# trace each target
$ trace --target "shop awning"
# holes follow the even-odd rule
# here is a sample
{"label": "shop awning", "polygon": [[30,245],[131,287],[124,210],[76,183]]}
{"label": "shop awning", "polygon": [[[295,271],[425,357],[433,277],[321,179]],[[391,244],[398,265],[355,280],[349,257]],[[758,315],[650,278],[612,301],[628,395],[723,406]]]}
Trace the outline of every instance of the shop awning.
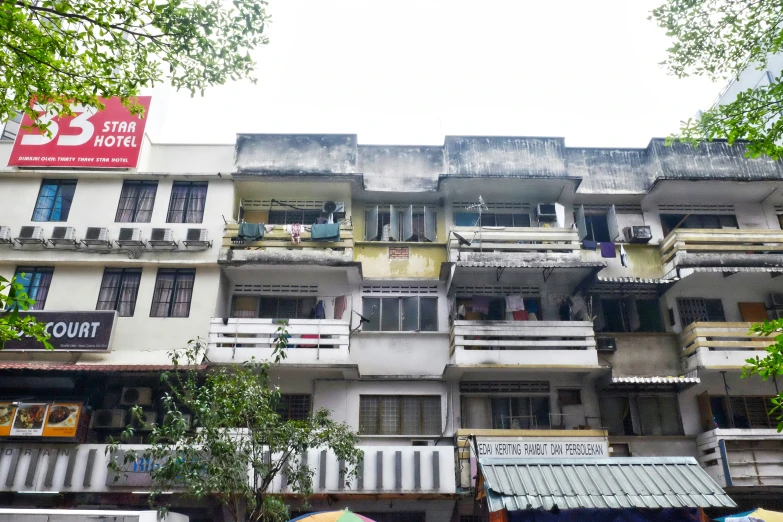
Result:
{"label": "shop awning", "polygon": [[751,267],[710,266],[705,267],[687,267],[678,269],[680,278],[683,278],[694,273],[737,273],[741,272],[750,273],[783,273],[783,266]]}
{"label": "shop awning", "polygon": [[538,509],[548,510],[556,506],[560,509],[595,508],[604,509],[643,508],[732,507],[736,505],[692,457],[619,458],[595,459],[531,459],[485,458],[479,461],[490,511]]}
{"label": "shop awning", "polygon": [[700,378],[695,375],[695,372],[691,372],[686,375],[682,376],[612,376],[605,385],[605,389],[616,390],[636,390],[659,391],[682,391],[700,383]]}

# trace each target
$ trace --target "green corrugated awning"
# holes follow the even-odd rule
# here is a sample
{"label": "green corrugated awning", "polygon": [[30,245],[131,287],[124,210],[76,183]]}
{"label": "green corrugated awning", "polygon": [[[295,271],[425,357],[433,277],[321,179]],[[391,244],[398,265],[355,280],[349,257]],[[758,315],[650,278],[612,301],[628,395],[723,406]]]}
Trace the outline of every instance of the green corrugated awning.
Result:
{"label": "green corrugated awning", "polygon": [[644,458],[629,457],[625,458],[583,459],[528,459],[484,458],[479,461],[490,511],[537,509],[549,510],[556,505],[560,509],[595,508],[659,508],[736,507],[735,503],[698,464],[693,457],[664,457]]}

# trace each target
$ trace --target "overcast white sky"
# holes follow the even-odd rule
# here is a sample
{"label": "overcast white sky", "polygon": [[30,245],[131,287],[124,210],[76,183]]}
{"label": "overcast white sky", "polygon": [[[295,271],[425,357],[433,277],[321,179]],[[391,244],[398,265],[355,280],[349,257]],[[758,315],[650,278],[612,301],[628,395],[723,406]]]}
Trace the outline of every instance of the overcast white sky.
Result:
{"label": "overcast white sky", "polygon": [[647,17],[650,10],[664,0],[312,0],[269,0],[273,21],[269,30],[270,44],[257,51],[259,84],[241,82],[209,90],[203,99],[182,93],[156,97],[151,111],[166,109],[164,126],[151,134],[155,142],[231,143],[238,132],[281,133],[355,133],[363,144],[442,144],[444,135],[500,135],[563,136],[570,146],[644,147],[652,136],[666,136],[698,109],[709,105],[723,86],[703,79],[676,80],[659,67],[669,40]]}

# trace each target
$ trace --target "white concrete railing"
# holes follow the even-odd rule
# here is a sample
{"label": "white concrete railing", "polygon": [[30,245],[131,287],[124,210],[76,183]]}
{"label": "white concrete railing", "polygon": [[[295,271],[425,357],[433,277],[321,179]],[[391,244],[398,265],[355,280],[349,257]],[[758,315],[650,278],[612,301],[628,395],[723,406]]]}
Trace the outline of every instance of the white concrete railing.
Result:
{"label": "white concrete railing", "polygon": [[[452,227],[449,236],[450,261],[454,262],[459,257],[479,252],[496,253],[524,253],[547,252],[566,254],[579,254],[580,244],[577,232],[567,228],[506,227]],[[470,245],[460,244],[454,233],[469,241]]]}
{"label": "white concrete railing", "polygon": [[[281,325],[277,320],[252,318],[231,318],[226,321],[221,318],[212,318],[210,325],[208,352],[210,360],[214,362],[228,362],[248,360],[252,357],[259,359],[268,359],[272,356],[278,335],[277,330]],[[349,356],[349,321],[321,319],[292,319],[287,321],[288,344],[284,364],[314,364],[347,363]]]}
{"label": "white concrete railing", "polygon": [[587,366],[594,367],[598,365],[595,337],[592,323],[588,321],[478,321],[454,320],[451,329],[451,355],[452,363],[458,365],[480,365],[484,364],[532,366]]}
{"label": "white concrete railing", "polygon": [[712,254],[733,255],[740,254],[744,256],[751,254],[763,255],[774,254],[783,255],[783,234],[782,230],[758,229],[676,229],[664,238],[660,245],[661,258],[664,265],[675,259],[678,254]]}
{"label": "white concrete railing", "polygon": [[[123,446],[121,451],[135,449],[138,458],[133,462],[121,466],[122,470],[115,481],[115,472],[108,470],[110,456],[105,454],[106,444],[48,444],[0,443],[0,491],[51,492],[69,493],[82,492],[123,492],[148,490],[151,486],[150,469],[155,464],[140,458],[146,446],[140,445]],[[309,449],[306,455],[308,465],[313,471],[313,493],[318,494],[332,494],[345,493],[374,495],[380,493],[431,493],[452,494],[456,492],[454,450],[452,446],[359,446],[364,452],[364,463],[358,468],[359,476],[346,483],[341,472],[343,465],[332,452],[319,449]],[[286,484],[284,476],[278,476],[272,485],[271,492],[292,492]],[[124,454],[118,454],[118,463],[124,462]]]}
{"label": "white concrete railing", "polygon": [[740,368],[746,365],[745,360],[758,355],[763,358],[766,354],[766,348],[775,342],[773,337],[761,337],[748,333],[752,323],[748,322],[694,322],[684,328],[679,335],[681,350],[681,356],[684,360],[685,371],[690,371],[700,367],[705,368]]}
{"label": "white concrete railing", "polygon": [[783,486],[783,433],[778,433],[776,429],[714,429],[697,436],[698,458],[700,464],[721,487],[750,487]]}

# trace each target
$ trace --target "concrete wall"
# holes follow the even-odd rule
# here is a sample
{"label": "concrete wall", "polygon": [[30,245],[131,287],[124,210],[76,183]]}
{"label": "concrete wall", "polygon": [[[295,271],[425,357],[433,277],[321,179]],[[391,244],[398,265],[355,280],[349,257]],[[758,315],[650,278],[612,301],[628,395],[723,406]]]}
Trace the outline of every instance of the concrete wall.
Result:
{"label": "concrete wall", "polygon": [[617,351],[612,354],[600,354],[598,359],[611,365],[613,376],[676,376],[682,374],[679,355],[680,349],[677,336],[673,334],[663,333],[614,333],[608,334],[616,339]]}

